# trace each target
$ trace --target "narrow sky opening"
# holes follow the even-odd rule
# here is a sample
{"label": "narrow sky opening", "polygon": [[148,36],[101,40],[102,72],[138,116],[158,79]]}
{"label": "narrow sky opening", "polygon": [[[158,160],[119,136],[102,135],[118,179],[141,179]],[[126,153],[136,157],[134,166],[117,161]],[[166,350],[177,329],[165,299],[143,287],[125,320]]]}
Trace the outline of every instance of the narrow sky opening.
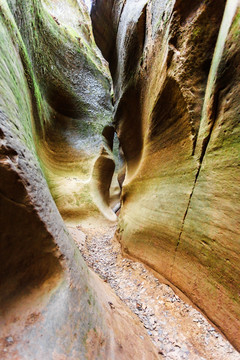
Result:
{"label": "narrow sky opening", "polygon": [[84,1],[87,6],[89,10],[90,13],[92,5],[92,0],[84,0]]}

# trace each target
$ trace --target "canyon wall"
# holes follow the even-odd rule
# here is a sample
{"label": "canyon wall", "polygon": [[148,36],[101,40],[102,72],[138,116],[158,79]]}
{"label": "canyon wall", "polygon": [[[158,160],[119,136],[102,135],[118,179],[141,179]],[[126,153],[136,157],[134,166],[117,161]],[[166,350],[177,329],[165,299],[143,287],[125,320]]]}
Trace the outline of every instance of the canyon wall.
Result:
{"label": "canyon wall", "polygon": [[91,14],[96,42],[109,63],[114,85],[114,97],[115,126],[126,161],[126,173],[122,191],[119,230],[119,238],[125,253],[144,262],[187,296],[229,339],[239,350],[240,314],[240,242],[239,174],[240,66],[240,10],[238,1],[196,0],[192,1],[176,0],[127,0],[117,1],[95,0]]}
{"label": "canyon wall", "polygon": [[[93,274],[87,267],[66,228],[50,192],[50,188],[62,214],[67,218],[81,215],[81,206],[97,217],[100,209],[109,217],[114,215],[108,205],[109,190],[114,164],[111,150],[113,134],[111,123],[112,111],[110,92],[111,85],[106,66],[98,53],[91,34],[90,19],[84,4],[68,0],[42,3],[36,0],[0,0],[0,212],[1,237],[0,242],[0,358],[9,360],[26,359],[36,360],[49,359],[138,359],[139,352],[147,359],[156,359],[157,355],[150,341],[136,319],[111,292],[107,285]],[[94,193],[100,199],[95,202]],[[101,183],[104,172],[105,183]]]}
{"label": "canyon wall", "polygon": [[[26,47],[31,62],[42,99],[40,119],[37,125],[38,151],[51,192],[64,219],[75,221],[89,216],[98,217],[102,211],[110,220],[115,220],[116,216],[109,207],[109,201],[108,194],[115,166],[114,159],[111,149],[113,140],[111,86],[111,79],[106,62],[94,42],[89,15],[84,3],[80,7],[77,1],[48,1],[36,2],[34,10],[30,2],[18,2],[16,6],[14,1],[8,1]],[[100,179],[103,171],[105,180]]]}

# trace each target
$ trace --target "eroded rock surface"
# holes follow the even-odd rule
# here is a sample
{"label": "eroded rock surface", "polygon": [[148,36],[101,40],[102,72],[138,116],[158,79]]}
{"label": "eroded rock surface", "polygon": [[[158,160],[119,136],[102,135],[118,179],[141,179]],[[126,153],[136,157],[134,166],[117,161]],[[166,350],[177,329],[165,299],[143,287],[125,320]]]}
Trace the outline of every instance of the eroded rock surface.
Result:
{"label": "eroded rock surface", "polygon": [[[75,193],[65,191],[62,181],[76,172],[76,183],[83,181],[80,172],[90,178],[99,155],[101,159],[100,166],[106,177],[105,184],[99,185],[101,172],[97,171],[93,180],[97,182],[99,194],[104,194],[107,208],[109,180],[108,167],[112,176],[110,140],[101,137],[101,133],[111,120],[110,84],[101,60],[92,49],[93,43],[83,4],[79,6],[73,1],[57,1],[52,3],[67,13],[55,14],[47,1],[45,5],[36,0],[10,1],[1,0],[0,5],[0,208],[1,246],[0,255],[0,358],[10,360],[29,359],[33,360],[82,359],[139,359],[139,352],[143,359],[157,359],[157,354],[140,323],[100,279],[88,269],[66,228],[49,190],[49,184],[61,212],[69,214],[68,207],[76,212],[79,187]],[[85,190],[85,197],[89,196],[89,208],[100,214],[90,191]],[[69,29],[64,15],[75,12]],[[87,208],[87,201],[83,194],[82,206]],[[76,26],[80,26],[82,33],[77,32]],[[109,306],[109,302],[114,304],[114,310]],[[69,198],[69,193],[73,197],[72,204]],[[85,164],[86,170],[82,169],[81,164]],[[79,132],[82,136],[79,143]],[[94,123],[95,116],[99,119]]]}
{"label": "eroded rock surface", "polygon": [[[112,139],[104,136],[105,127],[111,127],[112,117],[111,86],[111,79],[107,65],[94,41],[88,12],[84,4],[80,6],[77,1],[61,0],[58,1],[38,1],[33,6],[31,1],[21,2],[16,6],[10,1],[13,13],[30,58],[39,88],[41,99],[39,106],[40,110],[37,133],[38,141],[38,150],[52,194],[63,217],[68,220],[86,217],[91,213],[95,217],[100,216],[99,208],[109,219],[116,220],[115,214],[111,210],[105,194],[109,189],[113,172],[107,173],[110,160],[114,169],[114,158],[110,146]],[[101,156],[101,170],[93,173],[93,168],[98,166],[97,158]],[[95,175],[100,176],[103,169],[106,182],[101,182]],[[100,154],[107,154],[108,159]]]}
{"label": "eroded rock surface", "polygon": [[[96,40],[109,64],[113,85],[106,63],[94,42],[88,12],[82,0],[0,0],[0,199],[1,205],[0,336],[0,357],[4,359],[73,359],[158,359],[159,355],[139,321],[86,265],[64,224],[61,215],[69,223],[95,222],[95,226],[102,222],[102,214],[110,221],[116,220],[119,192],[122,187],[121,209],[118,235],[124,252],[148,265],[192,300],[230,340],[239,349],[240,314],[239,261],[239,112],[240,55],[239,46],[239,1],[134,0],[94,0],[92,15]],[[116,130],[120,141],[120,152],[127,161],[117,175],[115,172]],[[205,355],[199,347],[199,356]]]}
{"label": "eroded rock surface", "polygon": [[233,343],[239,350],[240,309],[239,212],[239,78],[240,74],[239,61],[240,52],[239,45],[239,1],[194,1],[170,0],[112,1],[96,0],[92,9],[92,17],[96,41],[109,63],[114,83],[115,101],[115,124],[126,161],[126,177],[123,185],[119,232],[119,236],[124,252],[144,262],[187,295]]}

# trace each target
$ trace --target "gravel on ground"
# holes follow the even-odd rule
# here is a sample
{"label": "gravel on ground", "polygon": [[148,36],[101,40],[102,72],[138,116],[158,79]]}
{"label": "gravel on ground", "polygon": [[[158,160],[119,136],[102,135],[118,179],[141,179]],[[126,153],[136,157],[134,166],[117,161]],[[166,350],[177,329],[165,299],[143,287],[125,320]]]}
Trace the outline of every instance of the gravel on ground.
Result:
{"label": "gravel on ground", "polygon": [[208,321],[201,313],[192,306],[184,301],[172,290],[170,286],[160,282],[142,263],[125,258],[121,255],[121,247],[115,236],[116,226],[89,226],[85,227],[80,225],[75,227],[68,227],[71,233],[88,266],[94,270],[104,281],[108,283],[118,296],[139,318],[158,350],[159,355],[164,359],[175,360],[183,359],[188,360],[240,360],[240,355],[232,346]]}

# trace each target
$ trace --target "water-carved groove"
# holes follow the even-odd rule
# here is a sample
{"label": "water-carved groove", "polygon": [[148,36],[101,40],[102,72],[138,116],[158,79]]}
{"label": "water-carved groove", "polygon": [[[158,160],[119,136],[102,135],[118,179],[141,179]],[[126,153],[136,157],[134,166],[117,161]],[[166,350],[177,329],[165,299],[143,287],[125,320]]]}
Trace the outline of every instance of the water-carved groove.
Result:
{"label": "water-carved groove", "polygon": [[[0,132],[2,147],[0,156],[1,246],[1,301],[4,306],[0,316],[0,357],[6,360],[43,358],[125,360],[160,359],[191,360],[197,356],[211,360],[220,359],[237,360],[239,356],[220,332],[224,333],[235,347],[239,349],[240,309],[238,290],[240,272],[238,236],[240,232],[239,219],[237,170],[239,166],[238,148],[239,90],[239,16],[234,17],[238,0],[227,1],[228,11],[227,21],[219,32],[224,1],[140,0],[94,0],[92,18],[96,40],[109,63],[109,68],[95,44],[89,16],[81,1],[74,0],[2,0],[0,18]],[[215,329],[200,313],[181,299],[187,297],[219,329]],[[77,247],[91,268],[101,276],[102,280],[87,267]],[[123,301],[118,298],[105,282],[109,283]],[[220,39],[212,56],[218,33]],[[208,71],[209,81],[205,90]]]}

